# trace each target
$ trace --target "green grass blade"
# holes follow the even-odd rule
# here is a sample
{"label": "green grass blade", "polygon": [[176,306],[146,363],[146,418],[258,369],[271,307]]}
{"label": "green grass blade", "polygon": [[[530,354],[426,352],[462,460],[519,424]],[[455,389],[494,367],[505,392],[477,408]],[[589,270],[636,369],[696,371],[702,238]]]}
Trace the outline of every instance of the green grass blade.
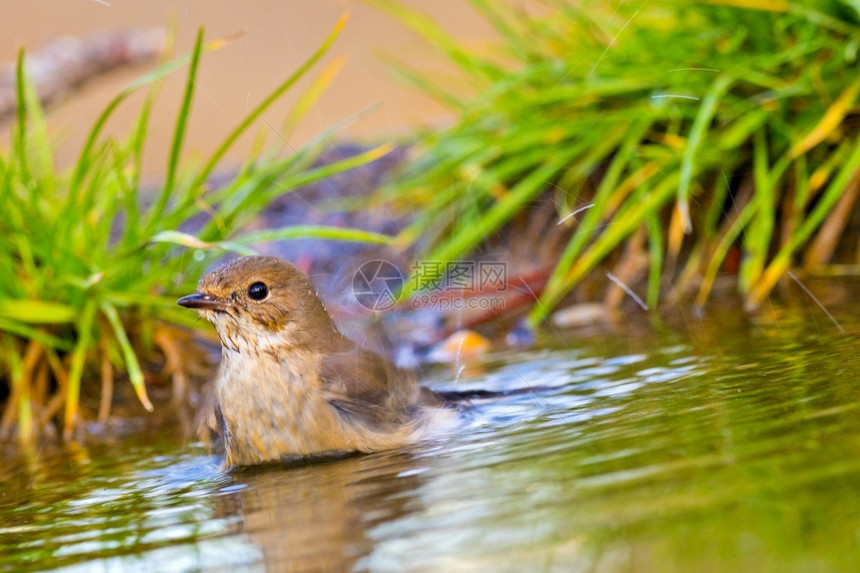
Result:
{"label": "green grass blade", "polygon": [[714,82],[704,98],[691,128],[690,134],[681,164],[680,176],[677,199],[682,219],[682,224],[685,232],[689,233],[692,229],[689,207],[689,196],[692,179],[695,169],[694,165],[696,158],[720,101],[734,80],[729,75],[721,75]]}
{"label": "green grass blade", "polygon": [[68,305],[51,301],[37,300],[26,300],[0,299],[0,319],[12,320],[30,324],[64,324],[73,322],[77,314],[77,310]]}
{"label": "green grass blade", "polygon": [[24,66],[24,48],[19,50],[16,68],[16,80],[17,122],[15,134],[15,145],[16,155],[18,159],[18,165],[21,171],[24,181],[30,180],[28,164],[27,143],[27,99],[25,92],[26,80]]}
{"label": "green grass blade", "polygon": [[[80,152],[69,186],[69,199],[68,204],[74,204],[77,192],[88,170],[90,163],[90,156],[108,120],[121,103],[137,90],[161,79],[169,75],[189,62],[193,56],[189,55],[175,59],[160,66],[153,71],[143,75],[132,82],[112,99],[97,119],[90,131]],[[213,40],[204,46],[203,51],[208,52],[219,49],[233,41],[233,37]]]}
{"label": "green grass blade", "polygon": [[346,23],[347,16],[343,15],[323,43],[288,79],[283,82],[274,90],[243,119],[240,123],[224,140],[210,157],[190,187],[193,190],[199,189],[209,177],[218,163],[224,155],[235,142],[247,129],[267,109],[291,87],[297,82],[326,54],[337,39]]}
{"label": "green grass blade", "polygon": [[230,252],[234,252],[241,255],[249,256],[257,254],[254,250],[234,241],[226,241],[210,242],[204,241],[193,235],[177,231],[162,231],[150,238],[150,243],[162,243],[171,244],[188,248],[202,250],[221,250]]}
{"label": "green grass blade", "polygon": [[198,66],[203,47],[203,29],[199,28],[191,56],[185,89],[174,129],[174,135],[169,154],[166,181],[151,212],[151,220],[156,221],[160,220],[175,187],[178,166],[186,131],[189,123],[191,105],[195,89]]}
{"label": "green grass blade", "polygon": [[860,171],[860,139],[853,142],[853,148],[850,155],[824,193],[821,199],[806,218],[798,227],[789,240],[774,257],[756,285],[752,289],[746,299],[746,306],[750,309],[757,308],[788,269],[794,252],[801,246],[822,223],[849,184],[857,184],[853,181]]}
{"label": "green grass blade", "polygon": [[104,301],[101,305],[101,311],[107,319],[111,326],[117,341],[120,346],[130,381],[141,403],[147,411],[152,412],[153,407],[148,397],[144,383],[144,378],[136,354],[130,343],[117,311],[113,305]]}
{"label": "green grass blade", "polygon": [[394,238],[390,236],[374,232],[348,228],[316,225],[293,225],[293,226],[277,229],[270,229],[248,233],[236,238],[233,242],[240,245],[248,245],[280,240],[304,238],[326,239],[340,241],[369,243],[374,244],[393,244]]}
{"label": "green grass blade", "polygon": [[647,213],[645,222],[648,235],[649,249],[649,264],[648,287],[646,302],[649,308],[656,308],[660,298],[661,282],[663,269],[664,253],[663,229],[657,212]]}
{"label": "green grass blade", "polygon": [[19,322],[11,321],[0,318],[0,331],[7,332],[22,338],[36,341],[47,347],[53,348],[63,351],[68,351],[72,350],[73,346],[68,340],[47,333],[41,330]]}
{"label": "green grass blade", "polygon": [[72,352],[68,378],[68,386],[65,392],[64,439],[70,439],[74,430],[78,409],[81,381],[87,352],[91,349],[93,333],[93,328],[97,305],[94,300],[90,300],[84,306],[76,325],[78,339]]}

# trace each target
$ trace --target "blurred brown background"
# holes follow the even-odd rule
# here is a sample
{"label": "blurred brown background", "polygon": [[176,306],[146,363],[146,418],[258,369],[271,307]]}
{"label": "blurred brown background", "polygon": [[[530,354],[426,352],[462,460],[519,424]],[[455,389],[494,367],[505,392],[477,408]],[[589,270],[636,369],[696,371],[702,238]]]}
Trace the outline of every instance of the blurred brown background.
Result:
{"label": "blurred brown background", "polygon": [[[0,0],[0,63],[14,62],[19,45],[34,53],[59,35],[82,37],[95,32],[141,26],[167,27],[172,20],[176,30],[176,55],[190,52],[198,26],[204,26],[207,40],[245,31],[245,35],[229,46],[202,56],[185,157],[211,151],[241,118],[302,63],[317,48],[344,12],[350,13],[350,20],[326,61],[345,55],[346,65],[321,100],[300,125],[290,143],[294,148],[333,124],[378,103],[377,109],[343,130],[341,139],[377,140],[405,133],[410,126],[442,123],[449,116],[445,110],[396,80],[381,55],[387,53],[420,66],[440,67],[440,58],[401,24],[365,3],[346,0],[254,0],[238,1],[194,0],[181,2],[174,0]],[[89,84],[50,110],[50,124],[58,145],[58,162],[68,165],[103,107],[132,79],[146,71],[140,68],[116,72]],[[164,80],[164,85],[153,113],[144,169],[150,179],[159,179],[164,172],[167,152],[185,80],[183,69]],[[411,0],[402,3],[424,10],[469,47],[491,38],[490,27],[462,0],[427,2]],[[121,105],[108,127],[111,133],[126,134],[140,108],[143,91]],[[269,123],[277,127],[302,89],[296,90],[264,116]],[[256,133],[266,125],[261,123],[231,151],[226,162],[235,164],[244,157]],[[7,145],[6,124],[1,145]]]}

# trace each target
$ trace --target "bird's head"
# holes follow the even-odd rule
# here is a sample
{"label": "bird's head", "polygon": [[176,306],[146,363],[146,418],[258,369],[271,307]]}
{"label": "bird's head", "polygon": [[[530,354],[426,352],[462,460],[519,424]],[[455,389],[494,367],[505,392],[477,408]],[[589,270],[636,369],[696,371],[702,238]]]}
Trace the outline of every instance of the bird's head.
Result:
{"label": "bird's head", "polygon": [[206,274],[200,281],[196,293],[179,299],[178,304],[185,307],[195,309],[215,326],[224,347],[237,352],[287,349],[295,347],[324,344],[326,338],[341,337],[307,277],[293,265],[277,257],[242,257],[225,264]]}

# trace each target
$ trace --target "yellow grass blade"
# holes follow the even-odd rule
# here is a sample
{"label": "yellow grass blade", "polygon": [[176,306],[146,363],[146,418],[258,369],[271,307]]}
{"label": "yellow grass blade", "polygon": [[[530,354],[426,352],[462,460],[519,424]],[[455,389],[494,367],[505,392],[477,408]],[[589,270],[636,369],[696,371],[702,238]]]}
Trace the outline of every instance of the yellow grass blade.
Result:
{"label": "yellow grass blade", "polygon": [[811,132],[793,146],[790,153],[791,158],[796,158],[805,153],[826,139],[833,131],[839,127],[846,115],[852,108],[860,91],[860,77],[843,91],[837,99],[827,110],[819,122]]}
{"label": "yellow grass blade", "polygon": [[713,5],[734,7],[767,11],[778,12],[787,12],[790,7],[788,2],[784,0],[704,0],[704,3]]}

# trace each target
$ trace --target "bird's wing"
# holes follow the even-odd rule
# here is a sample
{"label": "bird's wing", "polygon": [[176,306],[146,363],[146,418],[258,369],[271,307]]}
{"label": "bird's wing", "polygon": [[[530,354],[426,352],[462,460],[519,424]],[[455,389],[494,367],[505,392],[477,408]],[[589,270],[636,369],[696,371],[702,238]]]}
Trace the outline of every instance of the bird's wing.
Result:
{"label": "bird's wing", "polygon": [[320,374],[322,386],[327,395],[328,402],[344,415],[370,426],[381,426],[392,422],[399,423],[399,406],[397,397],[398,371],[389,361],[371,352],[357,348],[349,351],[329,354],[322,359]]}

